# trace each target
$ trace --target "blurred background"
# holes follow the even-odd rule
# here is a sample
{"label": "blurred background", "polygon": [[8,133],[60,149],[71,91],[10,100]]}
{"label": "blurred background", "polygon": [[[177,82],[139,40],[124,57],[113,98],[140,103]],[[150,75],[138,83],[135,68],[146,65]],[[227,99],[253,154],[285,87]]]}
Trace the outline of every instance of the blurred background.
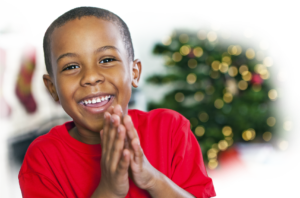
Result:
{"label": "blurred background", "polygon": [[147,111],[159,107],[174,109],[181,113],[191,121],[191,128],[200,144],[209,175],[213,180],[217,196],[221,198],[254,197],[298,197],[296,178],[300,176],[299,141],[300,141],[298,115],[300,111],[298,84],[300,68],[299,58],[300,30],[299,23],[300,15],[297,9],[297,1],[244,0],[212,1],[153,1],[149,2],[135,1],[84,1],[53,1],[49,2],[35,1],[2,1],[0,5],[0,119],[1,126],[0,141],[0,185],[1,197],[17,198],[21,196],[17,177],[26,149],[32,140],[48,131],[52,127],[70,120],[58,103],[53,101],[43,84],[42,76],[46,71],[43,57],[42,40],[45,31],[52,21],[65,12],[79,6],[95,6],[110,10],[120,16],[128,25],[132,36],[136,57],[143,62],[143,70],[140,87],[134,90],[129,107]]}

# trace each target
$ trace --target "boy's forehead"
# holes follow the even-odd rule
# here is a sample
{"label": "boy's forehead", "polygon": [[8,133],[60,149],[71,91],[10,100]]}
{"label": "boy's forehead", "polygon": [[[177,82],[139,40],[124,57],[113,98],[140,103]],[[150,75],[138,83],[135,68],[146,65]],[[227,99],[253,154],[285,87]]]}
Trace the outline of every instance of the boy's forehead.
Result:
{"label": "boy's forehead", "polygon": [[70,21],[59,27],[54,30],[51,36],[51,50],[53,58],[57,57],[61,53],[72,52],[76,51],[80,52],[85,51],[87,54],[89,50],[92,51],[96,48],[108,45],[116,47],[120,52],[126,52],[122,37],[120,31],[119,27],[114,23],[109,21],[103,20],[93,16],[89,17],[83,17],[79,19],[75,19]]}

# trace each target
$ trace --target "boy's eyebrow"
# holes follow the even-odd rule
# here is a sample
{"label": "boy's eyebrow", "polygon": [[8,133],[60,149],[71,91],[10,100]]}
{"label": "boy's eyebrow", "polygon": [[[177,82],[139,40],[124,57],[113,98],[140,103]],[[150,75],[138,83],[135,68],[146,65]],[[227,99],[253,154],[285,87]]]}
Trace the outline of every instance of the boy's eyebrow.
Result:
{"label": "boy's eyebrow", "polygon": [[[118,48],[117,48],[113,46],[103,46],[99,48],[94,51],[94,53],[97,53],[102,52],[106,50],[113,49],[119,52]],[[60,55],[57,60],[56,62],[58,63],[59,60],[65,57],[74,57],[79,56],[75,53],[67,53]]]}

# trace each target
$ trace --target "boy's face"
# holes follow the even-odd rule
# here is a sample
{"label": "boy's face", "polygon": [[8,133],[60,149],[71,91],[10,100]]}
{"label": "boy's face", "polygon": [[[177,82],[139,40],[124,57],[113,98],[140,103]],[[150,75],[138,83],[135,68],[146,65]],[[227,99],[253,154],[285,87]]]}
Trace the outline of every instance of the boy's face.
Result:
{"label": "boy's face", "polygon": [[59,100],[65,111],[71,116],[78,127],[92,131],[99,132],[103,125],[103,116],[108,107],[120,104],[124,113],[127,114],[128,108],[128,104],[131,94],[131,85],[137,88],[141,70],[141,65],[140,60],[130,61],[121,36],[118,26],[110,22],[99,19],[95,17],[81,17],[83,18],[73,20],[54,30],[51,39],[51,56],[53,76],[44,75],[44,82],[50,92],[55,99]]}

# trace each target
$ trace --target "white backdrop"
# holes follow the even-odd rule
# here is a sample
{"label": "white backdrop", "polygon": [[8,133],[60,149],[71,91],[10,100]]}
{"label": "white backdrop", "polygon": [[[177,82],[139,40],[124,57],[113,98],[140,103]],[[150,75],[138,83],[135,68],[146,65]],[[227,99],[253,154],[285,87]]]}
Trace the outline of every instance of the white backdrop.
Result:
{"label": "white backdrop", "polygon": [[[8,198],[12,197],[10,182],[10,177],[7,150],[5,143],[6,139],[23,134],[34,128],[50,118],[60,116],[67,116],[61,106],[56,104],[47,92],[41,76],[46,73],[42,45],[42,41],[43,33],[31,37],[29,41],[37,47],[36,64],[36,68],[33,75],[32,82],[32,92],[37,104],[37,111],[32,114],[28,114],[15,95],[14,91],[20,66],[20,56],[22,47],[25,41],[22,35],[0,35],[0,47],[5,49],[7,53],[7,66],[4,78],[3,90],[3,94],[12,110],[10,116],[6,119],[0,119],[0,198]],[[140,94],[137,95],[136,104],[130,107],[146,111],[146,102],[152,100],[157,101],[162,97],[164,92],[168,90],[168,88],[148,86],[145,82],[145,79],[155,73],[162,73],[166,71],[163,65],[164,61],[162,57],[154,55],[152,53],[153,48],[156,43],[161,41],[164,36],[169,35],[175,26],[185,26],[194,27],[197,25],[186,19],[182,19],[175,17],[170,14],[157,14],[138,12],[125,14],[122,18],[127,22],[131,33],[135,54],[135,58],[139,58],[142,62],[142,73],[139,86]],[[8,22],[12,20],[12,16],[18,9],[12,5],[0,0],[0,29],[2,29]],[[51,21],[47,21],[44,25],[46,27]],[[35,27],[31,26],[33,32]]]}

